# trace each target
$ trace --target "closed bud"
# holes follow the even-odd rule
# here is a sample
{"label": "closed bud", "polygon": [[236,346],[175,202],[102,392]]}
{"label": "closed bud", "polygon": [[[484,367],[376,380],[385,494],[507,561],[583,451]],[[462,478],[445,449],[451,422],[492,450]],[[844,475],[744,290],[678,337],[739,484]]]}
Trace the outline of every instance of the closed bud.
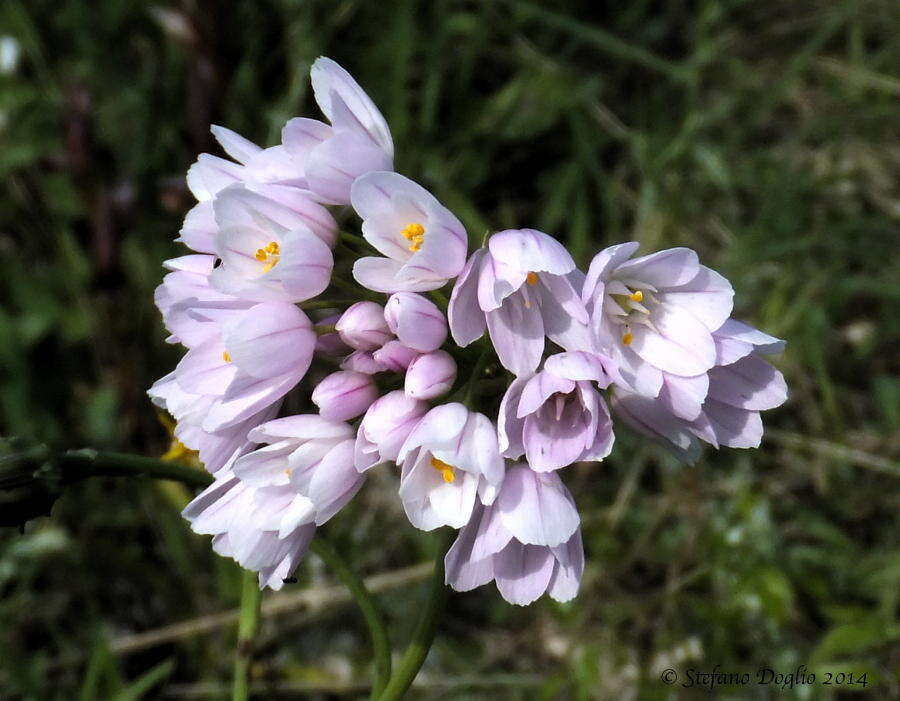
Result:
{"label": "closed bud", "polygon": [[406,371],[410,364],[420,353],[406,346],[398,340],[394,340],[387,343],[373,354],[374,360],[388,370],[399,373]]}
{"label": "closed bud", "polygon": [[363,414],[378,396],[378,389],[370,376],[365,374],[353,371],[339,371],[326,376],[312,392],[312,400],[319,409],[319,413],[323,418],[334,421],[345,421]]}
{"label": "closed bud", "polygon": [[455,382],[457,371],[457,366],[454,360],[446,351],[439,350],[419,356],[408,366],[404,388],[405,394],[411,398],[424,400],[438,397],[449,391]]}
{"label": "closed bud", "polygon": [[367,301],[362,301],[354,304],[348,308],[336,323],[335,327],[343,341],[348,345],[357,350],[370,351],[375,350],[390,340],[391,333],[386,322],[383,308],[375,302]]}
{"label": "closed bud", "polygon": [[447,324],[444,315],[436,305],[422,295],[409,292],[397,292],[388,299],[384,314],[388,327],[404,345],[423,353],[427,353],[438,349],[447,338]]}

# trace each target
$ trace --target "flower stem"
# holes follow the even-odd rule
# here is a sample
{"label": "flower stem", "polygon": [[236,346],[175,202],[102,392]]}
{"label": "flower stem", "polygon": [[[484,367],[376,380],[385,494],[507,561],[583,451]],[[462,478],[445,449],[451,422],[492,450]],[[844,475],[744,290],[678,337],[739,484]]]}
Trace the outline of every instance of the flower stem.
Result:
{"label": "flower stem", "polygon": [[455,533],[449,529],[442,529],[437,535],[437,548],[433,573],[428,598],[424,605],[423,612],[414,630],[411,641],[406,650],[379,701],[395,701],[402,698],[413,682],[425,660],[434,640],[439,620],[443,610],[447,594],[447,588],[444,581],[444,558]]}
{"label": "flower stem", "polygon": [[254,640],[259,628],[260,618],[261,594],[259,586],[257,573],[250,571],[243,571],[241,602],[236,653],[234,669],[232,701],[246,701],[249,697],[249,670],[253,655]]}
{"label": "flower stem", "polygon": [[339,235],[340,240],[345,243],[351,243],[357,246],[361,246],[365,250],[371,250],[371,244],[363,237],[343,231]]}
{"label": "flower stem", "polygon": [[369,630],[375,661],[375,674],[372,687],[371,699],[377,699],[384,689],[391,674],[391,651],[390,642],[386,627],[374,599],[363,582],[339,554],[332,544],[322,534],[317,534],[309,548],[320,557],[350,592],[362,613]]}
{"label": "flower stem", "polygon": [[147,476],[159,479],[167,479],[181,482],[189,486],[198,487],[207,487],[213,480],[212,476],[201,470],[181,464],[148,457],[114,452],[98,451],[94,449],[68,450],[56,458],[62,469],[64,483],[72,482],[92,476]]}

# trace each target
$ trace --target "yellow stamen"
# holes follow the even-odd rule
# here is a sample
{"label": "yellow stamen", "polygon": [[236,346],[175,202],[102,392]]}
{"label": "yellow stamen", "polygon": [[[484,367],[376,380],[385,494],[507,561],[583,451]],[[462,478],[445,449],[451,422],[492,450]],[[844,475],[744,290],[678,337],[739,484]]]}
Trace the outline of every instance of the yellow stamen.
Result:
{"label": "yellow stamen", "polygon": [[263,271],[265,273],[271,270],[280,260],[280,247],[279,243],[275,241],[271,241],[263,248],[258,249],[255,254],[255,259],[264,264]]}
{"label": "yellow stamen", "polygon": [[283,473],[289,477],[293,476],[292,475],[292,469],[288,468],[286,468]]}
{"label": "yellow stamen", "polygon": [[231,363],[232,359],[230,355],[227,351],[224,351],[222,355],[223,360],[227,363]]}
{"label": "yellow stamen", "polygon": [[528,272],[526,279],[526,283],[531,286],[535,286],[538,282],[538,275],[534,272]]}
{"label": "yellow stamen", "polygon": [[412,223],[403,228],[400,233],[412,243],[409,249],[412,252],[417,252],[421,247],[424,241],[425,229],[421,223]]}
{"label": "yellow stamen", "polygon": [[628,347],[633,341],[633,336],[632,332],[628,331],[622,336],[622,343]]}
{"label": "yellow stamen", "polygon": [[446,483],[453,483],[455,479],[454,467],[436,458],[432,457],[430,461],[431,467],[432,467],[440,472],[443,478]]}
{"label": "yellow stamen", "polygon": [[643,299],[643,292],[639,290],[634,292],[630,295],[630,299],[636,302],[641,302]]}

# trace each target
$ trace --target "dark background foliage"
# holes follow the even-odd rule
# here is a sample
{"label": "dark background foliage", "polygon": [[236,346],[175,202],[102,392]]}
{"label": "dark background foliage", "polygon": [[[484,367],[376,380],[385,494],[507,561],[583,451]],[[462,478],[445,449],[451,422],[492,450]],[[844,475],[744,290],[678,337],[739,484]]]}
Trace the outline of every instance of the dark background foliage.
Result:
{"label": "dark background foliage", "polygon": [[[315,113],[306,72],[317,55],[327,54],[347,67],[384,110],[397,144],[397,169],[426,185],[465,222],[474,242],[493,229],[533,225],[562,239],[583,265],[598,248],[636,237],[649,249],[686,244],[733,281],[738,315],[790,342],[778,363],[793,390],[789,403],[766,417],[770,431],[761,450],[707,452],[697,465],[685,468],[636,436],[620,432],[614,456],[601,464],[570,467],[564,475],[582,510],[589,565],[580,597],[565,606],[544,600],[524,610],[504,604],[493,587],[454,597],[419,693],[421,698],[664,698],[672,691],[658,682],[662,669],[792,670],[867,672],[868,691],[883,699],[900,695],[900,491],[900,234],[900,6],[893,0],[598,2],[283,0],[252,2],[96,0],[4,0],[0,16],[0,432],[65,447],[98,446],[160,456],[170,441],[144,390],[177,362],[151,300],[163,260],[181,253],[172,240],[191,201],[182,176],[199,151],[215,150],[207,125],[222,123],[261,143],[274,143],[286,118]],[[96,479],[69,490],[48,517],[0,537],[0,698],[217,697],[228,680],[234,627],[203,628],[205,616],[237,605],[239,572],[190,531],[177,514],[189,495],[176,485]],[[359,616],[328,593],[322,602],[267,617],[254,678],[269,695],[322,689],[348,692],[368,679],[370,651]],[[327,530],[363,574],[389,572],[427,559],[430,540],[407,525],[395,497],[396,479],[385,470]],[[421,578],[407,572],[403,585],[382,596],[397,644],[404,642],[422,593]],[[330,574],[311,555],[289,592],[332,586]],[[186,621],[176,638],[146,646],[135,634]],[[833,686],[786,690],[797,698],[833,697]],[[773,693],[771,686],[728,690],[736,699]]]}

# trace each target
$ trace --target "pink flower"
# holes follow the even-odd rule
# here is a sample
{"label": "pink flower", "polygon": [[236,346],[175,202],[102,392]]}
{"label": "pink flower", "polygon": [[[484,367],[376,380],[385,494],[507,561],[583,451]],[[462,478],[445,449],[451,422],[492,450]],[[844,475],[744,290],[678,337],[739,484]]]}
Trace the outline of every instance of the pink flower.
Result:
{"label": "pink flower", "polygon": [[362,233],[368,242],[386,257],[365,257],[356,261],[353,268],[354,279],[366,288],[380,292],[390,293],[399,291],[418,292],[440,288],[450,279],[457,276],[464,266],[467,247],[467,234],[459,220],[425,189],[405,177],[392,172],[373,172],[356,179],[351,190],[351,204],[363,220]]}
{"label": "pink flower", "polygon": [[335,326],[345,343],[355,349],[365,351],[373,351],[387,343],[392,337],[392,332],[385,320],[385,310],[381,305],[370,301],[360,301],[350,306],[339,319]]}
{"label": "pink flower", "polygon": [[446,351],[439,350],[419,356],[411,362],[407,370],[405,378],[404,391],[407,396],[417,399],[431,399],[441,396],[450,390],[455,382],[457,374],[457,364]]}
{"label": "pink flower", "polygon": [[[609,355],[618,365],[626,388],[644,395],[657,396],[667,376],[678,378],[690,378],[704,375],[716,363],[716,351],[712,333],[728,319],[732,309],[733,289],[725,278],[699,263],[695,252],[686,248],[675,248],[629,260],[638,247],[636,241],[607,248],[594,258],[583,286],[582,297],[591,309],[591,329],[596,349]],[[687,391],[705,391],[701,386]]]}
{"label": "pink flower", "polygon": [[305,181],[284,147],[280,145],[263,149],[226,128],[213,126],[212,132],[223,148],[237,163],[207,154],[201,154],[195,164],[188,170],[187,184],[199,203],[187,213],[179,240],[197,252],[211,253],[215,251],[213,240],[218,229],[213,212],[213,201],[219,192],[232,185],[241,184],[278,202],[294,212],[317,235],[332,246],[336,237],[337,225],[327,209],[313,200]]}
{"label": "pink flower", "polygon": [[376,400],[368,409],[359,426],[355,447],[355,462],[357,469],[361,472],[385,461],[396,461],[403,443],[429,409],[427,403],[410,397],[398,390],[389,393]]}
{"label": "pink flower", "polygon": [[214,240],[215,251],[222,263],[210,273],[210,284],[219,291],[248,300],[298,302],[315,297],[329,286],[334,261],[329,246],[288,210],[277,203],[239,186],[233,186],[219,193],[214,204],[218,231]]}
{"label": "pink flower", "polygon": [[220,554],[234,558],[242,567],[260,572],[260,586],[280,589],[304,555],[317,526],[326,522],[356,494],[364,480],[353,465],[353,429],[347,424],[331,422],[314,415],[287,417],[264,423],[251,431],[249,437],[253,442],[267,444],[244,455],[235,462],[232,470],[223,470],[217,476],[216,481],[189,504],[183,512],[195,532],[213,535],[213,549]]}
{"label": "pink flower", "polygon": [[395,372],[404,372],[419,354],[418,352],[406,346],[398,340],[392,340],[387,343],[381,348],[372,354],[373,360],[383,368]]}
{"label": "pink flower", "polygon": [[555,473],[536,474],[523,464],[509,469],[499,494],[493,505],[477,507],[470,521],[461,531],[445,558],[446,583],[458,591],[468,591],[494,580],[504,600],[517,605],[529,605],[546,592],[556,601],[568,601],[576,595],[584,569],[584,557],[579,526],[579,517],[571,495]]}
{"label": "pink flower", "polygon": [[398,292],[389,297],[384,310],[384,317],[391,332],[406,346],[419,352],[426,353],[436,350],[443,344],[447,336],[447,323],[443,314],[435,304],[421,295],[409,292]]}
{"label": "pink flower", "polygon": [[589,317],[568,275],[575,270],[574,260],[562,245],[547,234],[531,229],[505,231],[495,234],[489,239],[488,248],[476,251],[468,261],[453,290],[448,313],[452,336],[459,346],[465,346],[481,336],[487,327],[492,342],[503,365],[516,375],[532,373],[540,362],[544,349],[545,335],[566,348],[565,336],[573,324],[586,324]]}
{"label": "pink flower", "polygon": [[539,472],[552,471],[580,461],[599,461],[609,455],[613,444],[612,422],[606,404],[594,384],[605,389],[613,379],[610,361],[603,362],[598,356],[582,352],[556,354],[547,359],[543,370],[532,376],[520,376],[510,386],[501,402],[498,429],[501,449],[505,457],[517,459],[524,453],[531,468]]}
{"label": "pink flower", "polygon": [[[615,390],[612,405],[616,415],[636,430],[661,442],[682,460],[692,463],[699,455],[699,439],[716,447],[757,448],[764,432],[760,412],[780,406],[787,398],[787,386],[781,373],[760,356],[778,352],[783,348],[783,342],[735,320],[728,319],[713,335],[718,364],[706,373],[707,389],[701,398],[676,394],[666,384],[658,397],[650,397],[622,389]],[[695,413],[693,406],[699,402],[699,408]]]}
{"label": "pink flower", "polygon": [[320,382],[313,391],[311,398],[318,408],[322,417],[334,421],[346,421],[364,413],[378,396],[378,390],[370,375],[352,371],[338,371],[329,375]]}
{"label": "pink flower", "polygon": [[412,431],[399,451],[397,462],[402,465],[400,496],[409,520],[414,526],[423,530],[431,530],[444,524],[458,529],[469,521],[478,494],[484,502],[492,502],[503,479],[504,464],[499,452],[495,427],[485,415],[469,411],[463,404],[452,403],[436,407],[428,412]]}
{"label": "pink flower", "polygon": [[383,117],[373,102],[348,72],[331,59],[320,57],[313,64],[310,73],[315,99],[331,125],[307,118],[296,118],[289,121],[282,130],[282,141],[297,170],[302,173],[308,186],[322,201],[333,204],[349,204],[351,186],[355,179],[371,171],[392,170],[394,149],[391,134]]}

